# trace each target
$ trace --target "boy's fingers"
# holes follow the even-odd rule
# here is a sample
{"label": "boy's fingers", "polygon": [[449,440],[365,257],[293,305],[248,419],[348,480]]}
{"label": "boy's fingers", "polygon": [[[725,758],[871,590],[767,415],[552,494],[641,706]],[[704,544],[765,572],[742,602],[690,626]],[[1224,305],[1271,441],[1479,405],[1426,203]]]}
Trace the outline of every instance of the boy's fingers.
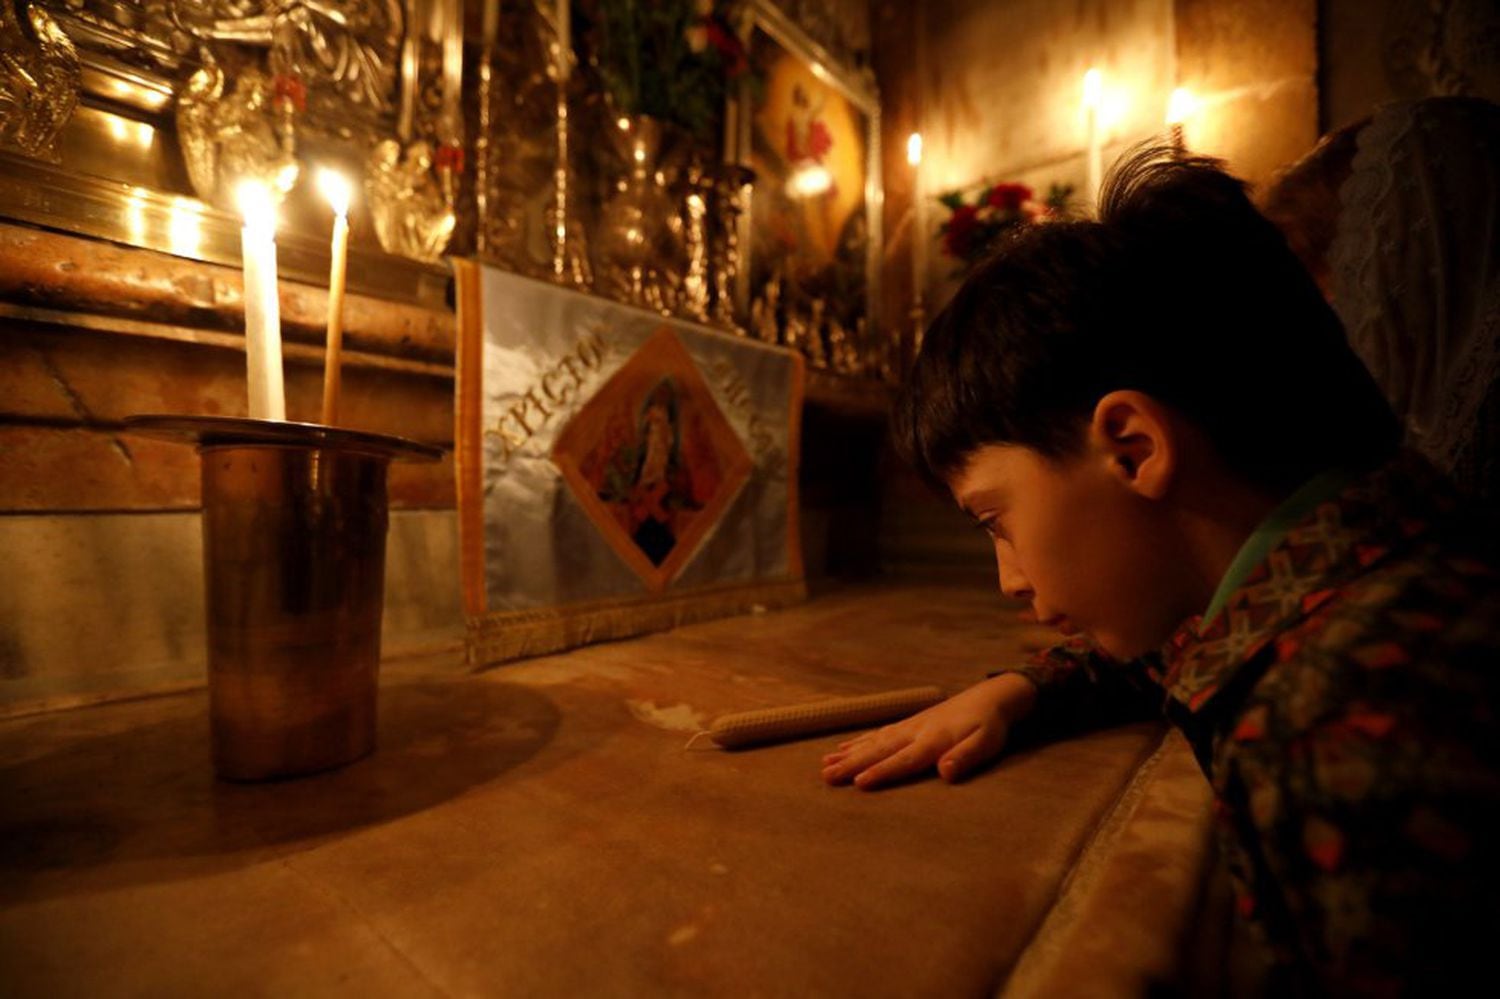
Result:
{"label": "boy's fingers", "polygon": [[852,748],[842,755],[841,759],[824,764],[823,777],[828,783],[840,783],[875,763],[896,754],[910,744],[910,737],[895,737],[889,739],[873,740]]}
{"label": "boy's fingers", "polygon": [[997,754],[1003,747],[1006,732],[1002,726],[980,726],[942,755],[938,763],[939,774],[946,780],[952,781],[962,776]]}
{"label": "boy's fingers", "polygon": [[869,740],[873,737],[881,734],[881,730],[870,730],[861,733],[839,744],[838,749],[843,750]]}
{"label": "boy's fingers", "polygon": [[940,753],[940,747],[929,744],[914,743],[861,771],[855,779],[856,786],[868,789],[890,780],[900,778],[930,767]]}

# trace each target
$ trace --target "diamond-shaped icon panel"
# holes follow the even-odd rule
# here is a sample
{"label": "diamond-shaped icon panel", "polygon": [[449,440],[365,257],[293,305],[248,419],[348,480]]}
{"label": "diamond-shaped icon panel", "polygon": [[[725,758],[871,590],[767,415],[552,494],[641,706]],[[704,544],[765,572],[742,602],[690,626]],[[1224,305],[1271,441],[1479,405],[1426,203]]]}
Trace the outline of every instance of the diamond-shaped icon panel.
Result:
{"label": "diamond-shaped icon panel", "polygon": [[744,445],[720,409],[691,356],[670,329],[663,328],[651,336],[577,412],[557,437],[551,456],[575,498],[611,547],[653,592],[665,589],[691,558],[702,540],[716,524],[751,474],[752,462]]}

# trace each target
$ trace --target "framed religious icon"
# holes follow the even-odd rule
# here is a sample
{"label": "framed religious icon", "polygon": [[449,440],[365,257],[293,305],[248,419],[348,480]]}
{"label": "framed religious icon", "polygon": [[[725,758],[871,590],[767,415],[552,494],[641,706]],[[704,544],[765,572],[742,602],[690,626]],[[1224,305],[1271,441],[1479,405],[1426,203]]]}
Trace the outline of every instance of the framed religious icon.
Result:
{"label": "framed religious icon", "polygon": [[748,5],[742,27],[750,68],[728,117],[731,157],[755,171],[755,183],[743,239],[747,249],[747,295],[756,332],[769,339],[769,327],[779,324],[782,342],[801,347],[819,362],[818,351],[798,342],[799,336],[834,325],[851,332],[874,325],[880,239],[879,102],[871,75],[841,67],[769,2],[757,0]]}

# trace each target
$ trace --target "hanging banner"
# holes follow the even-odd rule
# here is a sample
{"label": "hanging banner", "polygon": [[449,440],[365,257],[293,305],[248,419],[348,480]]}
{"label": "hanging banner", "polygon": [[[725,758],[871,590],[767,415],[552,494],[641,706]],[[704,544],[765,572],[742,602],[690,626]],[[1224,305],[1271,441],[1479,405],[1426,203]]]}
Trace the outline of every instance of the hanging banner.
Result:
{"label": "hanging banner", "polygon": [[689,621],[782,605],[805,598],[797,520],[797,486],[803,359],[790,351],[468,262],[458,260],[457,468],[463,583],[470,664],[479,665],[667,628]]}

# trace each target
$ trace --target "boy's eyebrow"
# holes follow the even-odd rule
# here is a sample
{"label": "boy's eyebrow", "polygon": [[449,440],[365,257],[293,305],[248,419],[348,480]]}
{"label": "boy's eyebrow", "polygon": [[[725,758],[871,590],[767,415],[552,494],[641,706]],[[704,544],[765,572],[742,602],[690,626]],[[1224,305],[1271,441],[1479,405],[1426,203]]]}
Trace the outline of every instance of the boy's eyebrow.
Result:
{"label": "boy's eyebrow", "polygon": [[975,508],[991,503],[1003,501],[1007,490],[997,487],[979,491],[959,501],[959,508],[972,519],[979,520],[978,515],[974,512]]}

